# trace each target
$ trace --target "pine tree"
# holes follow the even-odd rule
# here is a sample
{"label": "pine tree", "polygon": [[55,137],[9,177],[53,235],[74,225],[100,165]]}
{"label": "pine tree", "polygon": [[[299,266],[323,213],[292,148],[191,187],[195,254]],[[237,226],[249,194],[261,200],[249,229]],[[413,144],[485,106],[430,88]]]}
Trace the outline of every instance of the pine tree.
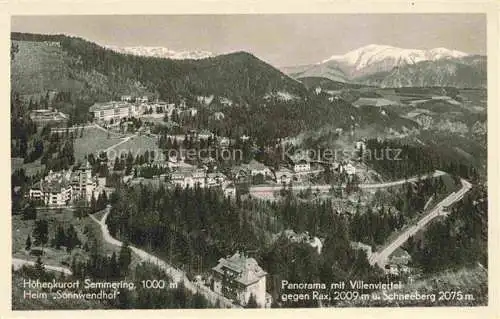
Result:
{"label": "pine tree", "polygon": [[73,225],[71,225],[68,230],[67,235],[65,239],[65,246],[66,246],[68,251],[70,251],[77,246],[81,244],[80,240],[79,240],[75,229]]}
{"label": "pine tree", "polygon": [[34,204],[30,202],[23,212],[23,219],[26,220],[31,220],[36,219],[37,215],[37,212],[36,208]]}
{"label": "pine tree", "polygon": [[39,278],[43,276],[45,269],[45,268],[40,256],[38,256],[34,267],[35,269],[36,274],[37,272],[37,277],[39,277]]}
{"label": "pine tree", "polygon": [[96,212],[98,207],[97,206],[97,202],[95,197],[94,194],[92,194],[90,206],[90,209],[91,213],[95,213]]}
{"label": "pine tree", "polygon": [[44,246],[43,245],[47,244],[48,240],[48,222],[45,220],[39,220],[35,222],[35,224],[34,231],[33,231],[35,239],[35,244]]}
{"label": "pine tree", "polygon": [[132,297],[128,290],[126,289],[120,289],[119,292],[117,300],[116,299],[116,304],[117,308],[122,309],[129,309],[133,307],[133,302]]}
{"label": "pine tree", "polygon": [[199,293],[196,293],[193,297],[193,302],[192,300],[193,306],[193,308],[198,309],[208,308],[208,302],[205,298],[204,296]]}
{"label": "pine tree", "polygon": [[246,307],[247,308],[257,308],[259,307],[257,303],[256,298],[254,294],[251,294],[247,304]]}
{"label": "pine tree", "polygon": [[113,252],[110,261],[110,279],[118,279],[120,276],[120,269],[115,252]]}
{"label": "pine tree", "polygon": [[55,245],[56,249],[58,249],[62,246],[66,246],[67,248],[67,243],[66,236],[64,230],[64,228],[60,225],[59,224],[56,231],[55,240]]}
{"label": "pine tree", "polygon": [[132,253],[127,240],[123,243],[123,244],[120,250],[118,264],[119,262],[120,276],[124,276],[129,273],[128,272],[131,261],[131,255]]}
{"label": "pine tree", "polygon": [[26,240],[25,249],[26,250],[30,250],[31,248],[31,246],[32,244],[30,235],[29,234]]}

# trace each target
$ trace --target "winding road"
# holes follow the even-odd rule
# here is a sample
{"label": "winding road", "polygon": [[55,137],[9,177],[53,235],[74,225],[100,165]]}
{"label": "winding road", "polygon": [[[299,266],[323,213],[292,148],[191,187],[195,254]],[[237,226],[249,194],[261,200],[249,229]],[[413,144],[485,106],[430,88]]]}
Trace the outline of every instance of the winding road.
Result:
{"label": "winding road", "polygon": [[[421,180],[442,176],[448,174],[442,171],[436,170],[432,174],[428,174],[423,176],[418,176],[399,180],[390,182],[380,183],[359,184],[358,187],[361,189],[375,189],[384,188],[401,185],[411,182],[415,182]],[[272,186],[251,186],[249,192],[253,194],[272,193],[283,189],[282,185],[274,185]],[[314,191],[316,190],[324,192],[330,190],[332,186],[328,184],[324,184],[320,185],[293,185],[291,190],[298,191],[310,189]]]}
{"label": "winding road", "polygon": [[377,264],[380,268],[384,269],[385,266],[389,257],[394,251],[405,243],[408,239],[426,226],[430,221],[439,216],[446,216],[447,214],[444,209],[463,198],[466,193],[473,187],[468,181],[461,179],[462,186],[460,190],[449,195],[441,201],[427,214],[421,218],[418,222],[407,229],[395,239],[378,252],[374,252],[369,258],[369,263],[373,265]]}
{"label": "winding road", "polygon": [[[369,263],[373,265],[377,264],[379,267],[384,268],[389,256],[412,236],[427,225],[429,222],[438,216],[446,214],[443,209],[460,200],[473,187],[468,181],[461,179],[462,186],[460,190],[449,195],[441,201],[427,214],[420,219],[417,223],[406,230],[395,239],[378,252],[374,252],[369,258]],[[200,284],[191,282],[187,277],[185,273],[153,255],[131,245],[130,248],[144,262],[149,262],[155,264],[176,282],[182,282],[187,289],[194,293],[199,293],[205,296],[211,303],[216,304],[219,302],[222,307],[231,308],[240,308],[225,297],[216,293],[205,286]],[[372,184],[361,184],[359,188],[368,189],[374,189],[394,186],[429,178],[445,175],[447,173],[440,171],[435,171],[434,173],[419,177],[415,177],[391,182]],[[92,215],[88,215],[100,226],[103,238],[107,242],[113,245],[121,247],[122,242],[112,237],[105,222],[111,210],[108,206],[101,220]],[[281,187],[257,187],[252,189],[269,189],[273,191],[281,189]],[[319,185],[325,188],[331,185]]]}
{"label": "winding road", "polygon": [[[174,281],[178,283],[183,283],[186,289],[190,290],[193,293],[199,293],[201,294],[214,305],[219,302],[222,307],[227,308],[241,308],[234,304],[228,299],[223,296],[218,294],[201,284],[191,282],[183,271],[176,268],[155,256],[150,254],[143,250],[133,246],[129,246],[132,251],[137,255],[138,255],[142,262],[148,262],[156,265],[166,273]],[[112,245],[121,247],[124,244],[110,235],[106,222],[106,220],[111,210],[109,206],[101,220],[97,219],[94,215],[89,215],[94,221],[100,225],[101,230],[104,240]]]}

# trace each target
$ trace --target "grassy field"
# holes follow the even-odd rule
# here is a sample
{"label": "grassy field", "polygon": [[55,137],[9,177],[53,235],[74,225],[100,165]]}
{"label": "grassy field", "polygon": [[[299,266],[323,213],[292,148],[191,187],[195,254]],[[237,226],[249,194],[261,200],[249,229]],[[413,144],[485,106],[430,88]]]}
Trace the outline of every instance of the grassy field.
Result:
{"label": "grassy field", "polygon": [[[87,238],[83,233],[83,228],[87,218],[83,218],[79,220],[73,217],[73,212],[67,208],[61,210],[39,211],[37,215],[37,219],[44,219],[48,221],[49,227],[49,244],[43,248],[44,252],[43,261],[48,264],[58,266],[67,266],[68,261],[70,261],[73,255],[83,253],[78,249],[74,250],[72,254],[68,254],[65,250],[48,247],[58,225],[61,225],[66,228],[71,225],[75,226],[79,238],[83,245]],[[37,257],[30,255],[25,249],[25,244],[29,233],[33,244],[34,240],[32,234],[35,224],[35,220],[23,220],[21,215],[12,215],[12,251],[14,257],[29,260],[35,261]]]}
{"label": "grassy field", "polygon": [[[73,216],[73,212],[69,209],[62,209],[64,210],[39,211],[37,215],[37,219],[44,219],[48,221],[49,225],[49,244],[43,248],[44,252],[42,260],[45,264],[68,267],[71,263],[72,257],[85,257],[89,254],[82,249],[76,248],[69,254],[63,249],[57,249],[50,246],[50,242],[54,236],[57,226],[62,225],[65,229],[71,225],[74,226],[82,246],[91,239],[95,239],[102,254],[110,255],[114,252],[119,253],[120,247],[114,246],[105,242],[102,237],[100,226],[88,217],[78,219]],[[29,252],[25,250],[25,244],[29,233],[33,243],[34,239],[32,233],[34,228],[35,220],[23,220],[21,215],[12,215],[12,249],[13,257],[27,260],[36,261],[37,257],[31,256]],[[139,261],[137,256],[133,256],[132,266],[135,266]],[[99,215],[95,217],[101,218],[102,214]]]}
{"label": "grassy field", "polygon": [[12,41],[18,45],[19,50],[12,61],[11,68],[11,88],[22,95],[38,97],[44,94],[49,90],[72,92],[82,97],[97,99],[101,101],[111,100],[114,93],[127,92],[133,95],[141,96],[148,93],[142,84],[134,80],[126,79],[117,79],[105,75],[94,70],[90,72],[84,71],[81,67],[77,67],[78,60],[72,57],[56,42]]}
{"label": "grassy field", "polygon": [[70,66],[73,62],[56,43],[46,42],[17,42],[19,50],[12,62],[12,70],[11,83],[13,89],[24,94],[35,94],[43,92],[56,87],[61,89],[70,91],[83,89],[84,83],[71,78],[69,75],[71,71]]}
{"label": "grassy field", "polygon": [[114,149],[117,154],[122,154],[126,155],[130,151],[134,157],[137,155],[141,155],[145,153],[145,151],[154,151],[156,155],[161,153],[161,150],[158,148],[156,138],[150,137],[144,135],[140,135],[132,138],[128,141],[124,143],[119,145]]}
{"label": "grassy field", "polygon": [[84,132],[82,137],[78,136],[74,143],[75,161],[83,160],[85,156],[91,153],[95,154],[95,155],[109,147],[120,142],[122,139],[115,134],[110,134],[108,139],[108,134],[102,130],[97,128],[92,127],[90,128],[85,128]]}

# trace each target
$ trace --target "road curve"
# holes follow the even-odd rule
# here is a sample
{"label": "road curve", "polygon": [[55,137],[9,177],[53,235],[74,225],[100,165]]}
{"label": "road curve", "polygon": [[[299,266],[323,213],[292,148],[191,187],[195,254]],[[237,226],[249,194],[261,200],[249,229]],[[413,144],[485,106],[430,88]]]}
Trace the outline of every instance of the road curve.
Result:
{"label": "road curve", "polygon": [[[23,265],[30,266],[35,266],[35,262],[27,260],[15,258],[13,258],[12,261],[12,266],[13,266],[15,270],[20,269]],[[48,265],[43,264],[46,270],[59,272],[63,273],[67,275],[72,275],[72,273],[70,269],[63,267]]]}
{"label": "road curve", "polygon": [[[390,182],[380,183],[359,184],[358,187],[362,189],[374,189],[383,188],[401,185],[411,182],[415,182],[419,180],[425,180],[423,179],[433,178],[445,175],[446,173],[442,171],[436,170],[432,174],[428,174],[420,177],[418,176],[399,180]],[[284,187],[281,185],[274,186],[250,186],[250,194],[268,193],[272,193],[276,191],[280,191]],[[327,184],[323,184],[319,185],[293,185],[291,190],[297,191],[310,189],[313,191],[317,190],[320,191],[328,191],[331,189],[331,185]]]}
{"label": "road curve", "polygon": [[[183,283],[185,287],[193,293],[197,293],[198,292],[206,297],[211,303],[215,304],[219,301],[221,306],[225,308],[229,307],[232,308],[241,308],[234,304],[228,299],[223,296],[218,294],[211,290],[206,286],[194,283],[189,280],[184,272],[174,267],[157,257],[150,254],[143,250],[133,246],[129,246],[132,251],[139,256],[142,261],[152,263],[156,265],[166,273],[174,281],[178,283]],[[121,247],[124,244],[110,235],[106,222],[106,220],[111,210],[108,206],[104,215],[100,221],[93,215],[89,215],[95,222],[99,224],[105,241],[113,245]]]}
{"label": "road curve", "polygon": [[443,208],[444,208],[462,199],[465,194],[473,187],[468,181],[461,179],[462,188],[458,191],[450,194],[440,202],[427,214],[420,219],[416,224],[411,226],[390,243],[381,250],[372,254],[369,259],[369,263],[373,265],[377,264],[380,268],[384,269],[384,268],[389,256],[398,248],[404,244],[410,237],[414,235],[424,227],[432,220],[443,213]]}

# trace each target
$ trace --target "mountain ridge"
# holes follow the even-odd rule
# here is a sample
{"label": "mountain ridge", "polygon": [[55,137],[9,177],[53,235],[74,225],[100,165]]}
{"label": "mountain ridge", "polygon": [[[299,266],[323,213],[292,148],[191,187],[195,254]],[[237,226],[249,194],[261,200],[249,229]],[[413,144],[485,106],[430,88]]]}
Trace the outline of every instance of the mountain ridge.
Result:
{"label": "mountain ridge", "polygon": [[202,50],[186,51],[188,50],[179,51],[173,50],[166,47],[156,46],[127,46],[123,47],[112,45],[104,45],[102,46],[118,53],[129,54],[140,56],[149,57],[155,57],[172,59],[176,60],[191,59],[195,60],[207,58],[216,56],[216,54],[208,51]]}
{"label": "mountain ridge", "polygon": [[423,61],[431,61],[446,58],[458,58],[467,56],[467,53],[440,47],[426,50],[418,49],[409,49],[386,45],[370,44],[350,51],[342,55],[334,55],[320,62],[321,63],[327,63],[332,61],[344,64],[357,71],[361,70],[369,65],[382,62],[386,60],[393,60],[396,64],[392,66],[404,63],[408,64],[412,64]]}
{"label": "mountain ridge", "polygon": [[86,91],[85,96],[96,96],[101,99],[107,99],[124,94],[135,88],[140,92],[156,93],[160,98],[171,99],[187,95],[195,95],[214,94],[238,100],[257,99],[273,92],[282,91],[301,96],[305,93],[305,87],[299,82],[283,73],[264,61],[247,52],[236,52],[195,60],[185,59],[179,60],[118,53],[87,40],[81,38],[62,35],[48,35],[11,33],[11,42],[17,45],[22,44],[11,65],[11,79],[13,79],[13,88],[30,93],[51,90],[59,91],[68,89],[67,83],[71,84],[71,89]]}
{"label": "mountain ridge", "polygon": [[[486,57],[474,55],[459,51],[440,47],[427,50],[398,48],[393,46],[372,44],[348,52],[343,55],[335,55],[315,64],[297,67],[289,67],[281,68],[282,71],[295,78],[323,77],[337,82],[384,86],[428,86],[451,85],[477,87],[486,87]],[[472,80],[466,80],[467,72],[473,74]],[[436,65],[434,69],[428,65]]]}

